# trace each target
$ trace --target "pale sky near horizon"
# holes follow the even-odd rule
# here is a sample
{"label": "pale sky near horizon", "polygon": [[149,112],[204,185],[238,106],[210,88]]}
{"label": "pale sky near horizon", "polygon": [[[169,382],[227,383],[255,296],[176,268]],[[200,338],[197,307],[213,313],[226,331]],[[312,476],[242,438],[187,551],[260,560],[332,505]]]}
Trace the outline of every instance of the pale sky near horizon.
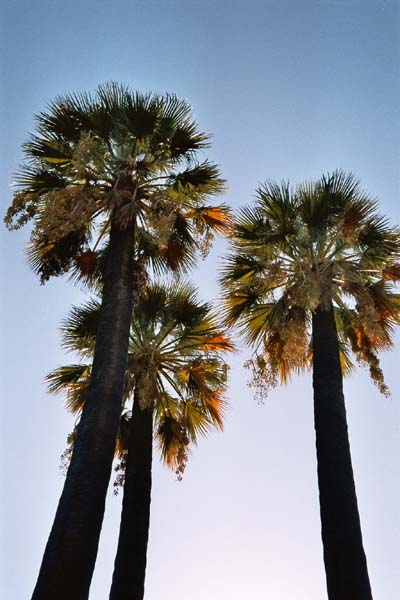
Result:
{"label": "pale sky near horizon", "polygon": [[[105,80],[117,80],[140,90],[171,91],[189,100],[202,130],[213,133],[212,147],[206,156],[219,163],[230,188],[223,199],[236,208],[251,202],[256,185],[265,179],[303,181],[340,167],[356,173],[370,193],[379,197],[382,211],[394,222],[400,223],[399,195],[400,189],[400,1],[323,0],[271,1],[116,0],[46,1],[3,0],[0,10],[2,152],[0,168],[3,213],[11,198],[11,181],[22,156],[20,146],[33,125],[33,116],[58,94],[94,89]],[[155,453],[146,600],[320,600],[326,597],[320,530],[310,374],[294,381],[287,387],[273,391],[264,406],[258,406],[245,382],[249,376],[242,366],[249,353],[245,351],[233,360],[225,433],[213,433],[194,450],[182,483],[160,465]],[[29,231],[2,232],[2,342],[1,461],[2,465],[0,597],[12,600],[27,600],[32,592],[63,483],[58,468],[66,437],[74,425],[60,398],[47,396],[42,377],[51,369],[73,359],[62,352],[58,327],[72,304],[80,302],[84,295],[67,280],[55,279],[42,287],[26,265],[23,254]],[[396,348],[382,358],[391,398],[382,398],[362,370],[345,383],[351,447],[364,541],[375,600],[400,599],[400,478],[399,474],[400,422],[398,366],[400,335]],[[107,600],[118,532],[120,498],[109,495],[90,600]],[[192,275],[204,298],[215,298],[218,261],[226,246],[219,240],[207,261]]]}

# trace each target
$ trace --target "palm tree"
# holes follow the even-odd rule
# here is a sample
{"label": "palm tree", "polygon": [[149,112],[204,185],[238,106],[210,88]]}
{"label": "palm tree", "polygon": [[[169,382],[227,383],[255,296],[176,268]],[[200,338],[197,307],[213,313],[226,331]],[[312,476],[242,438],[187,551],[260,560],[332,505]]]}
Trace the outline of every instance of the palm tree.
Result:
{"label": "palm tree", "polygon": [[317,458],[321,521],[328,594],[330,600],[367,600],[372,598],[362,538],[351,460],[341,376],[352,368],[351,350],[358,361],[368,365],[373,379],[383,393],[387,392],[376,352],[391,347],[393,327],[400,322],[400,296],[394,293],[392,282],[400,279],[400,232],[377,213],[377,205],[361,188],[354,176],[337,171],[315,182],[291,189],[289,184],[266,183],[258,189],[255,206],[243,209],[238,219],[232,243],[232,252],[226,261],[223,281],[226,286],[225,303],[227,322],[239,324],[248,343],[257,349],[250,363],[258,393],[264,393],[267,388],[288,380],[293,372],[302,372],[312,364]]}
{"label": "palm tree", "polygon": [[[149,287],[139,300],[137,310],[133,313],[124,393],[125,411],[122,415],[116,452],[122,457],[124,488],[123,505],[118,546],[110,598],[131,598],[137,600],[143,598],[150,510],[153,422],[155,426],[155,434],[164,462],[175,469],[180,477],[185,466],[190,443],[196,443],[199,435],[205,435],[212,426],[222,429],[224,404],[222,396],[226,383],[226,366],[221,356],[224,351],[232,350],[232,343],[221,331],[209,305],[199,303],[194,289],[190,284],[175,284],[169,286],[156,284]],[[82,358],[88,358],[93,351],[100,306],[95,300],[82,307],[74,308],[64,327],[64,343],[67,348],[78,351]],[[50,373],[47,378],[52,392],[67,391],[67,407],[74,413],[80,414],[85,402],[90,366],[82,364],[64,366]],[[132,412],[126,406],[133,398]],[[69,438],[72,446],[74,442],[74,435]]]}
{"label": "palm tree", "polygon": [[[29,253],[31,264],[43,281],[83,265],[87,269],[99,241],[108,243],[103,276],[102,301],[90,383],[74,446],[73,455],[43,559],[33,599],[58,598],[87,598],[94,567],[120,417],[131,315],[139,294],[142,266],[137,240],[149,233],[151,241],[157,240],[159,252],[173,267],[188,258],[181,248],[189,248],[189,260],[193,257],[193,245],[209,237],[211,231],[225,229],[227,219],[225,206],[208,206],[206,197],[223,191],[223,183],[216,166],[208,162],[196,162],[196,154],[207,146],[208,136],[199,131],[191,116],[189,104],[173,95],[160,96],[136,93],[115,83],[98,87],[95,95],[81,94],[59,97],[36,117],[36,130],[23,147],[27,161],[18,176],[18,190],[6,216],[6,224],[15,229],[33,219],[33,229]],[[90,246],[92,234],[98,235],[95,244]]]}

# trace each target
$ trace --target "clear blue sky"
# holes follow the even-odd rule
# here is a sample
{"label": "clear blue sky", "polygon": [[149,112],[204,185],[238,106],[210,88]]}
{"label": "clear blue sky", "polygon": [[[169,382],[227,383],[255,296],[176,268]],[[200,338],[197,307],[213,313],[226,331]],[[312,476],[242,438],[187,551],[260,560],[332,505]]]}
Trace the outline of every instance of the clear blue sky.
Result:
{"label": "clear blue sky", "polygon": [[[95,88],[100,81],[118,80],[141,90],[172,91],[191,101],[201,128],[214,134],[210,158],[219,162],[230,187],[225,200],[236,208],[249,202],[258,183],[267,178],[300,181],[339,167],[356,172],[370,192],[381,199],[382,209],[392,220],[399,223],[400,93],[400,2],[380,0],[211,1],[175,0],[105,1],[3,0],[1,12],[1,197],[5,207],[10,202],[12,175],[21,159],[20,144],[32,128],[33,116],[58,94]],[[146,600],[244,600],[319,600],[326,597],[320,532],[310,376],[295,381],[287,388],[273,392],[265,406],[257,406],[246,384],[245,353],[235,359],[229,396],[231,406],[224,434],[213,434],[195,450],[181,484],[155,460]],[[30,597],[63,482],[58,472],[59,458],[73,424],[60,399],[45,395],[44,373],[73,357],[65,357],[60,349],[59,322],[82,296],[68,281],[54,280],[42,288],[24,262],[23,248],[29,232],[2,233],[2,450],[2,569],[0,589],[2,598],[24,600]],[[374,596],[378,600],[400,598],[398,559],[400,552],[400,481],[399,476],[400,422],[397,348],[382,361],[393,396],[388,400],[380,397],[363,371],[345,384],[353,461],[365,544]],[[107,600],[116,543],[120,500],[110,494],[90,600]],[[220,243],[195,276],[205,298],[216,296],[217,261],[225,246]]]}

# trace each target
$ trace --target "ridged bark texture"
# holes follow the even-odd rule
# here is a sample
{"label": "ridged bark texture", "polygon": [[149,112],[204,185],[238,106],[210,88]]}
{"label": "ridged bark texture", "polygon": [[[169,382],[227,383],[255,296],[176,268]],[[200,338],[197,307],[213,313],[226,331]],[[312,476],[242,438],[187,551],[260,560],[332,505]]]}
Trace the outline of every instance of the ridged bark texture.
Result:
{"label": "ridged bark texture", "polygon": [[342,382],[338,340],[333,308],[325,309],[319,306],[313,315],[312,327],[313,341],[313,371],[314,405],[319,492],[323,548],[329,600],[372,600],[372,596],[363,544],[351,459]]}
{"label": "ridged bark texture", "polygon": [[129,435],[128,451],[119,539],[110,594],[110,600],[142,600],[144,596],[144,587],[150,514],[152,474],[153,411],[149,409],[141,410],[139,402],[139,394],[136,389]]}
{"label": "ridged bark texture", "polygon": [[135,223],[123,230],[114,225],[111,229],[102,300],[91,378],[84,407],[78,428],[73,454],[51,532],[46,547],[37,583],[31,600],[87,600],[89,589],[95,563],[105,506],[105,501],[111,470],[120,416],[128,349],[128,344],[132,311],[133,281],[133,258]]}

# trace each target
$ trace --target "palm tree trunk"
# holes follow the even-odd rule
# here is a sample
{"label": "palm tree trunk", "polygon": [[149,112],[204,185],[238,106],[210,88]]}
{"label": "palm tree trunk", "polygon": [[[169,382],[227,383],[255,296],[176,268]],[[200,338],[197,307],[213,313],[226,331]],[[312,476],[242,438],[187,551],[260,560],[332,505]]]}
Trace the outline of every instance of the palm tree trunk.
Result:
{"label": "palm tree trunk", "polygon": [[96,558],[105,505],[105,501],[111,470],[120,416],[128,349],[129,332],[132,312],[135,223],[133,222],[124,230],[113,224],[111,228],[102,300],[91,378],[85,404],[78,428],[73,454],[51,532],[46,547],[37,583],[31,600],[87,600]]}
{"label": "palm tree trunk", "polygon": [[144,588],[150,512],[152,473],[151,475],[153,431],[153,411],[149,409],[141,410],[139,402],[139,391],[136,385],[132,417],[130,425],[128,450],[119,538],[110,596],[110,600],[142,600],[144,596]]}
{"label": "palm tree trunk", "polygon": [[328,595],[329,600],[372,600],[372,596],[363,544],[351,459],[343,391],[338,340],[333,308],[325,309],[320,305],[313,315],[312,325],[313,345],[313,372],[314,406],[321,522]]}

